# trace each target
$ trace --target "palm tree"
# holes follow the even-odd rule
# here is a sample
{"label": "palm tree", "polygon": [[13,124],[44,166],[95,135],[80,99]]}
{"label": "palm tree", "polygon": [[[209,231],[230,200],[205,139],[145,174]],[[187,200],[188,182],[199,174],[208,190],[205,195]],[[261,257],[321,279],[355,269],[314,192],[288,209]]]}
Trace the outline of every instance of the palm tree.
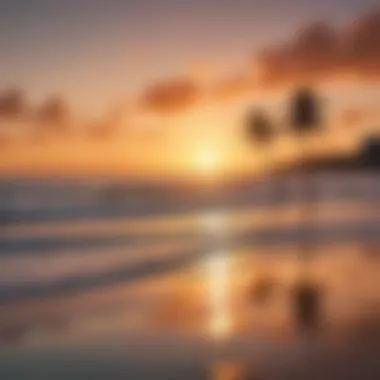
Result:
{"label": "palm tree", "polygon": [[[270,119],[263,111],[259,110],[251,110],[248,115],[246,122],[247,135],[249,140],[254,144],[256,148],[268,149],[272,143],[273,144],[277,136],[273,123]],[[281,182],[278,178],[279,174],[275,174],[272,178],[273,194],[273,203],[276,204],[282,190]],[[264,166],[267,162],[267,158],[265,155],[266,151],[262,151],[263,162]]]}
{"label": "palm tree", "polygon": [[[322,125],[322,116],[320,104],[318,97],[311,89],[304,88],[297,91],[292,98],[290,107],[291,111],[291,129],[300,137],[305,137],[319,130]],[[310,330],[316,328],[319,321],[320,301],[321,295],[317,286],[310,281],[304,264],[302,267],[301,277],[295,287],[293,300],[294,302],[293,309],[298,327],[304,330]],[[313,212],[314,190],[305,155],[305,148],[302,139],[300,147],[301,153],[301,169],[303,177],[303,184],[302,188],[304,217],[311,221]],[[311,248],[308,243],[311,243],[306,235],[300,229],[301,260],[309,257]]]}
{"label": "palm tree", "polygon": [[264,145],[271,143],[272,139],[273,139],[274,133],[271,122],[264,112],[259,110],[252,110],[248,115],[246,123],[247,129],[247,134],[250,140],[257,144]]}
{"label": "palm tree", "polygon": [[[254,144],[256,148],[268,148],[272,144],[275,137],[275,133],[272,122],[264,112],[260,110],[251,110],[248,115],[246,121],[246,134],[249,140]],[[251,289],[249,291],[249,298],[256,303],[265,304],[273,295],[276,289],[275,279],[268,274],[262,274],[259,280],[254,282]],[[274,197],[275,201],[277,198],[277,186],[273,181]],[[261,152],[265,162],[266,161],[265,152]]]}
{"label": "palm tree", "polygon": [[307,88],[302,88],[295,93],[291,102],[291,125],[295,132],[299,134],[307,134],[315,131],[319,129],[321,125],[322,121],[322,116],[321,111],[320,102],[317,96],[311,89]]}
{"label": "palm tree", "polygon": [[[274,131],[271,120],[269,118],[262,110],[253,109],[248,113],[245,124],[246,128],[246,135],[249,141],[253,143],[256,149],[263,149],[267,149],[273,141],[275,136]],[[263,164],[266,164],[265,153],[267,153],[263,150],[261,153],[261,157],[264,157]]]}
{"label": "palm tree", "polygon": [[[303,207],[304,217],[310,222],[312,217],[315,195],[311,174],[308,167],[306,153],[306,149],[303,138],[311,135],[319,130],[322,126],[322,115],[320,102],[316,94],[310,89],[306,88],[302,88],[295,93],[291,101],[290,107],[291,115],[291,121],[290,126],[293,132],[295,132],[300,141],[299,149],[301,154],[300,161],[300,165],[302,177],[302,184]],[[310,247],[303,247],[303,250],[310,250]]]}

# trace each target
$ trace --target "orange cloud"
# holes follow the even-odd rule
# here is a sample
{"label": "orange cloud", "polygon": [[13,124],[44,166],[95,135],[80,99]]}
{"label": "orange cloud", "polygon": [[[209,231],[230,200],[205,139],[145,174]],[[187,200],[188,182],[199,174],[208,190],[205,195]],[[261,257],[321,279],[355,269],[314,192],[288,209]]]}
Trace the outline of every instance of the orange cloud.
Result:
{"label": "orange cloud", "polygon": [[63,98],[57,95],[53,95],[44,100],[42,104],[35,109],[34,116],[36,127],[35,134],[37,138],[44,137],[52,135],[52,136],[66,134],[71,132],[71,112],[69,106]]}
{"label": "orange cloud", "polygon": [[343,110],[339,116],[340,122],[343,127],[348,128],[354,128],[360,125],[361,124],[368,118],[369,114],[368,110],[367,110],[360,108],[351,107]]}
{"label": "orange cloud", "polygon": [[365,77],[372,76],[380,77],[380,9],[377,11],[366,15],[348,27],[345,32],[344,40],[346,51],[345,50],[346,63],[349,68],[361,76]]}
{"label": "orange cloud", "polygon": [[155,84],[147,88],[143,93],[139,101],[140,105],[147,110],[159,113],[170,113],[182,111],[188,108],[198,101],[202,93],[200,87],[194,82],[188,79],[178,78],[180,79],[173,79],[163,82]]}
{"label": "orange cloud", "polygon": [[19,119],[25,116],[28,110],[28,108],[25,94],[21,89],[17,88],[12,88],[6,90],[0,94],[0,117],[8,119]]}
{"label": "orange cloud", "polygon": [[355,76],[365,79],[380,78],[380,10],[365,15],[356,21],[341,30],[337,30],[325,23],[315,23],[301,30],[292,41],[266,50],[259,54],[255,61],[260,67],[261,75],[260,82],[262,86],[281,85],[303,82],[316,82],[330,77]]}
{"label": "orange cloud", "polygon": [[201,98],[211,101],[220,101],[229,100],[263,91],[297,85],[313,84],[337,78],[355,78],[361,80],[380,79],[380,9],[361,17],[340,30],[324,22],[316,22],[309,25],[299,31],[292,40],[265,49],[254,56],[251,68],[236,75],[224,76],[214,81],[209,86],[201,86],[199,77],[170,79],[165,82],[154,84],[145,90],[140,99],[139,103],[143,108],[153,112],[170,114],[185,110],[199,103]]}
{"label": "orange cloud", "polygon": [[237,98],[244,95],[252,93],[257,86],[256,82],[252,77],[247,74],[240,74],[225,78],[214,84],[211,90],[211,95],[212,99],[217,100],[228,100],[232,98]]}
{"label": "orange cloud", "polygon": [[9,142],[10,142],[8,136],[2,133],[0,133],[0,148],[2,148],[2,149],[8,146]]}

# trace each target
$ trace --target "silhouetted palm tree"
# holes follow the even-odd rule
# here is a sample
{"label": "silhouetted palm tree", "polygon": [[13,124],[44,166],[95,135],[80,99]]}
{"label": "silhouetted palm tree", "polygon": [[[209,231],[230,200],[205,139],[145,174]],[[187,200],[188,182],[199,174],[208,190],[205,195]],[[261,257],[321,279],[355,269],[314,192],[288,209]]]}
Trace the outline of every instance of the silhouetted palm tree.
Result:
{"label": "silhouetted palm tree", "polygon": [[257,144],[261,145],[265,145],[271,143],[274,136],[274,131],[271,122],[264,112],[256,110],[254,110],[249,113],[246,121],[247,131],[248,138]]}
{"label": "silhouetted palm tree", "polygon": [[[254,144],[256,148],[268,148],[272,144],[275,137],[275,133],[272,122],[264,112],[260,110],[251,110],[248,115],[246,121],[246,134],[249,140]],[[259,280],[255,282],[250,290],[250,300],[253,300],[257,304],[264,304],[270,300],[275,292],[276,285],[274,279],[267,275],[263,275]],[[272,179],[274,202],[275,203],[279,189],[279,183]],[[262,155],[266,161],[265,153],[261,151]]]}
{"label": "silhouetted palm tree", "polygon": [[291,102],[291,126],[296,133],[301,134],[306,134],[315,131],[321,127],[322,123],[322,118],[321,107],[320,102],[316,94],[310,89],[306,88],[302,88],[295,93]]}
{"label": "silhouetted palm tree", "polygon": [[[261,110],[253,109],[248,114],[245,122],[246,134],[250,142],[252,142],[256,149],[268,148],[273,141],[275,136],[273,126],[271,121],[267,115]],[[265,152],[261,150],[260,155],[265,158]]]}
{"label": "silhouetted palm tree", "polygon": [[[248,115],[246,121],[246,134],[251,142],[258,148],[262,148],[267,149],[272,144],[273,144],[276,137],[276,132],[273,124],[269,117],[261,110],[251,110]],[[274,181],[278,178],[272,178],[273,183],[273,193],[274,195],[273,200],[275,204],[279,195],[281,191],[281,185],[279,181]],[[265,161],[268,161],[265,156],[265,152],[260,152]]]}
{"label": "silhouetted palm tree", "polygon": [[[304,88],[297,91],[294,95],[291,101],[291,129],[300,137],[317,132],[322,126],[322,115],[320,102],[317,96],[311,89]],[[304,267],[302,267],[301,277],[296,284],[293,295],[294,305],[293,304],[294,315],[297,325],[302,330],[311,330],[317,327],[319,322],[320,304],[321,293],[317,286],[310,281]],[[304,217],[310,222],[312,218],[313,211],[314,191],[310,173],[308,172],[307,159],[305,152],[304,141],[300,138],[301,166],[303,184],[302,188]],[[312,236],[306,236],[300,225],[300,230],[301,258],[305,260],[310,254],[312,242],[308,241]]]}
{"label": "silhouetted palm tree", "polygon": [[[302,137],[313,134],[322,128],[322,114],[321,105],[319,99],[312,89],[305,88],[297,90],[293,97],[290,106],[291,117],[290,128],[296,133],[300,139],[299,149],[301,154],[300,161],[303,182],[302,187],[304,217],[308,219],[310,223],[312,215],[314,203],[315,190],[311,179],[311,173],[308,172],[308,168],[306,150]],[[301,247],[306,251],[310,250],[310,247]],[[299,237],[303,240],[302,236]]]}

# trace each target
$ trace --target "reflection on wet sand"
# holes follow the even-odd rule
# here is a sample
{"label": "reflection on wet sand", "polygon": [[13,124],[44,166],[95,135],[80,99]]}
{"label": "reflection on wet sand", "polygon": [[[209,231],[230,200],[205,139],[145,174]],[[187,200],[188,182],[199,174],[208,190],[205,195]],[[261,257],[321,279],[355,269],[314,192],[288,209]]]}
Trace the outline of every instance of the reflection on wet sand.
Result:
{"label": "reflection on wet sand", "polygon": [[[90,340],[101,332],[108,339],[132,331],[136,334],[158,331],[176,335],[179,342],[195,336],[210,342],[210,379],[214,380],[255,378],[257,371],[274,373],[273,378],[281,378],[280,364],[271,368],[270,361],[280,357],[286,365],[292,365],[291,357],[304,348],[292,323],[289,299],[293,285],[297,282],[298,254],[294,249],[284,247],[280,250],[255,252],[250,249],[238,251],[211,251],[192,266],[173,273],[125,286],[120,285],[76,295],[68,295],[63,298],[14,304],[0,310],[2,329],[2,344],[9,347],[16,345],[23,347],[45,346],[58,341],[70,346],[81,340]],[[353,326],[369,317],[374,318],[380,307],[380,280],[378,276],[380,265],[378,258],[370,258],[362,251],[360,246],[320,247],[311,263],[310,275],[325,289],[324,316],[321,334],[346,337],[349,330],[352,335]],[[251,295],[256,292],[267,292],[267,301],[259,302]],[[275,350],[285,344],[293,347],[288,353],[290,358]],[[309,349],[311,360],[317,360],[320,350],[311,345]],[[270,291],[260,289],[267,280],[272,282]],[[268,343],[272,340],[277,341],[272,348]],[[253,345],[255,340],[263,340],[257,346]],[[104,340],[96,344],[107,344]]]}
{"label": "reflection on wet sand", "polygon": [[231,322],[229,298],[229,292],[230,288],[229,283],[229,266],[228,255],[223,252],[210,253],[210,256],[206,258],[205,263],[207,265],[209,281],[208,289],[206,288],[209,297],[204,302],[209,305],[210,313],[210,320],[209,325],[212,336],[216,338],[222,338],[228,335],[232,327]]}
{"label": "reflection on wet sand", "polygon": [[[209,378],[213,380],[245,379],[252,371],[274,371],[268,363],[279,358],[290,364],[304,347],[293,319],[291,296],[300,274],[299,250],[292,244],[283,244],[276,247],[244,246],[237,248],[230,245],[235,230],[248,229],[254,223],[265,223],[265,215],[255,216],[233,215],[219,210],[198,215],[196,226],[203,238],[190,246],[201,245],[200,254],[183,261],[184,265],[130,282],[122,280],[103,286],[64,292],[59,297],[52,295],[0,305],[0,338],[3,349],[44,347],[60,343],[72,348],[80,341],[95,341],[101,350],[112,341],[130,333],[142,336],[159,333],[174,337],[179,342],[197,338],[200,347],[207,342]],[[314,249],[308,265],[308,278],[323,290],[323,302],[321,336],[347,335],[355,324],[380,315],[380,261],[377,255],[368,256],[361,245],[320,245]],[[109,261],[110,268],[115,263],[131,264],[164,259],[172,260],[180,256],[178,247],[185,242],[154,248],[142,247],[120,260],[118,251],[101,260],[102,253],[98,251],[100,263],[91,263],[95,270]],[[271,215],[271,221],[286,224],[297,217],[294,212],[289,214]],[[285,358],[278,350],[284,343],[292,347]],[[52,261],[65,262],[65,256],[60,259],[53,257]],[[57,273],[66,275],[57,263]],[[277,367],[278,373],[272,378],[279,378],[281,371]],[[258,367],[253,369],[252,359]],[[376,244],[373,249],[379,252]]]}
{"label": "reflection on wet sand", "polygon": [[231,362],[226,361],[226,362],[221,361],[214,363],[211,367],[211,371],[210,380],[239,380],[243,379],[244,373],[244,368],[241,364],[237,363],[231,361]]}
{"label": "reflection on wet sand", "polygon": [[[126,327],[126,320],[145,320],[146,328],[173,329],[224,337],[240,331],[255,331],[259,334],[272,333],[283,334],[292,330],[289,296],[292,289],[297,280],[298,264],[297,251],[285,247],[278,251],[261,251],[256,253],[249,249],[238,251],[220,251],[210,252],[192,266],[169,274],[126,285],[121,284],[101,289],[54,298],[40,299],[0,306],[0,319],[4,342],[26,331],[49,326],[69,326],[74,329],[79,320],[91,326],[91,320],[103,320],[104,328],[108,328],[106,320],[112,320],[112,326]],[[380,301],[380,280],[379,276],[380,262],[377,257],[368,257],[360,246],[321,248],[312,262],[309,276],[324,289],[325,326],[338,326],[344,321],[349,322],[374,312]],[[262,303],[263,296],[268,298]],[[76,333],[81,334],[81,327]]]}

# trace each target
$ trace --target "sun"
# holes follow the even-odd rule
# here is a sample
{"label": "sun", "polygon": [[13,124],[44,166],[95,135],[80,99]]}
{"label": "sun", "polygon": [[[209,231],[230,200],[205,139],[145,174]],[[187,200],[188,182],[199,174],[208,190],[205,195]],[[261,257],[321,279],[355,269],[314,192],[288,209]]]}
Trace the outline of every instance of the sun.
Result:
{"label": "sun", "polygon": [[220,174],[223,169],[224,163],[223,156],[221,151],[215,148],[205,148],[195,153],[194,158],[194,164],[196,171],[203,175],[208,176],[214,176]]}

